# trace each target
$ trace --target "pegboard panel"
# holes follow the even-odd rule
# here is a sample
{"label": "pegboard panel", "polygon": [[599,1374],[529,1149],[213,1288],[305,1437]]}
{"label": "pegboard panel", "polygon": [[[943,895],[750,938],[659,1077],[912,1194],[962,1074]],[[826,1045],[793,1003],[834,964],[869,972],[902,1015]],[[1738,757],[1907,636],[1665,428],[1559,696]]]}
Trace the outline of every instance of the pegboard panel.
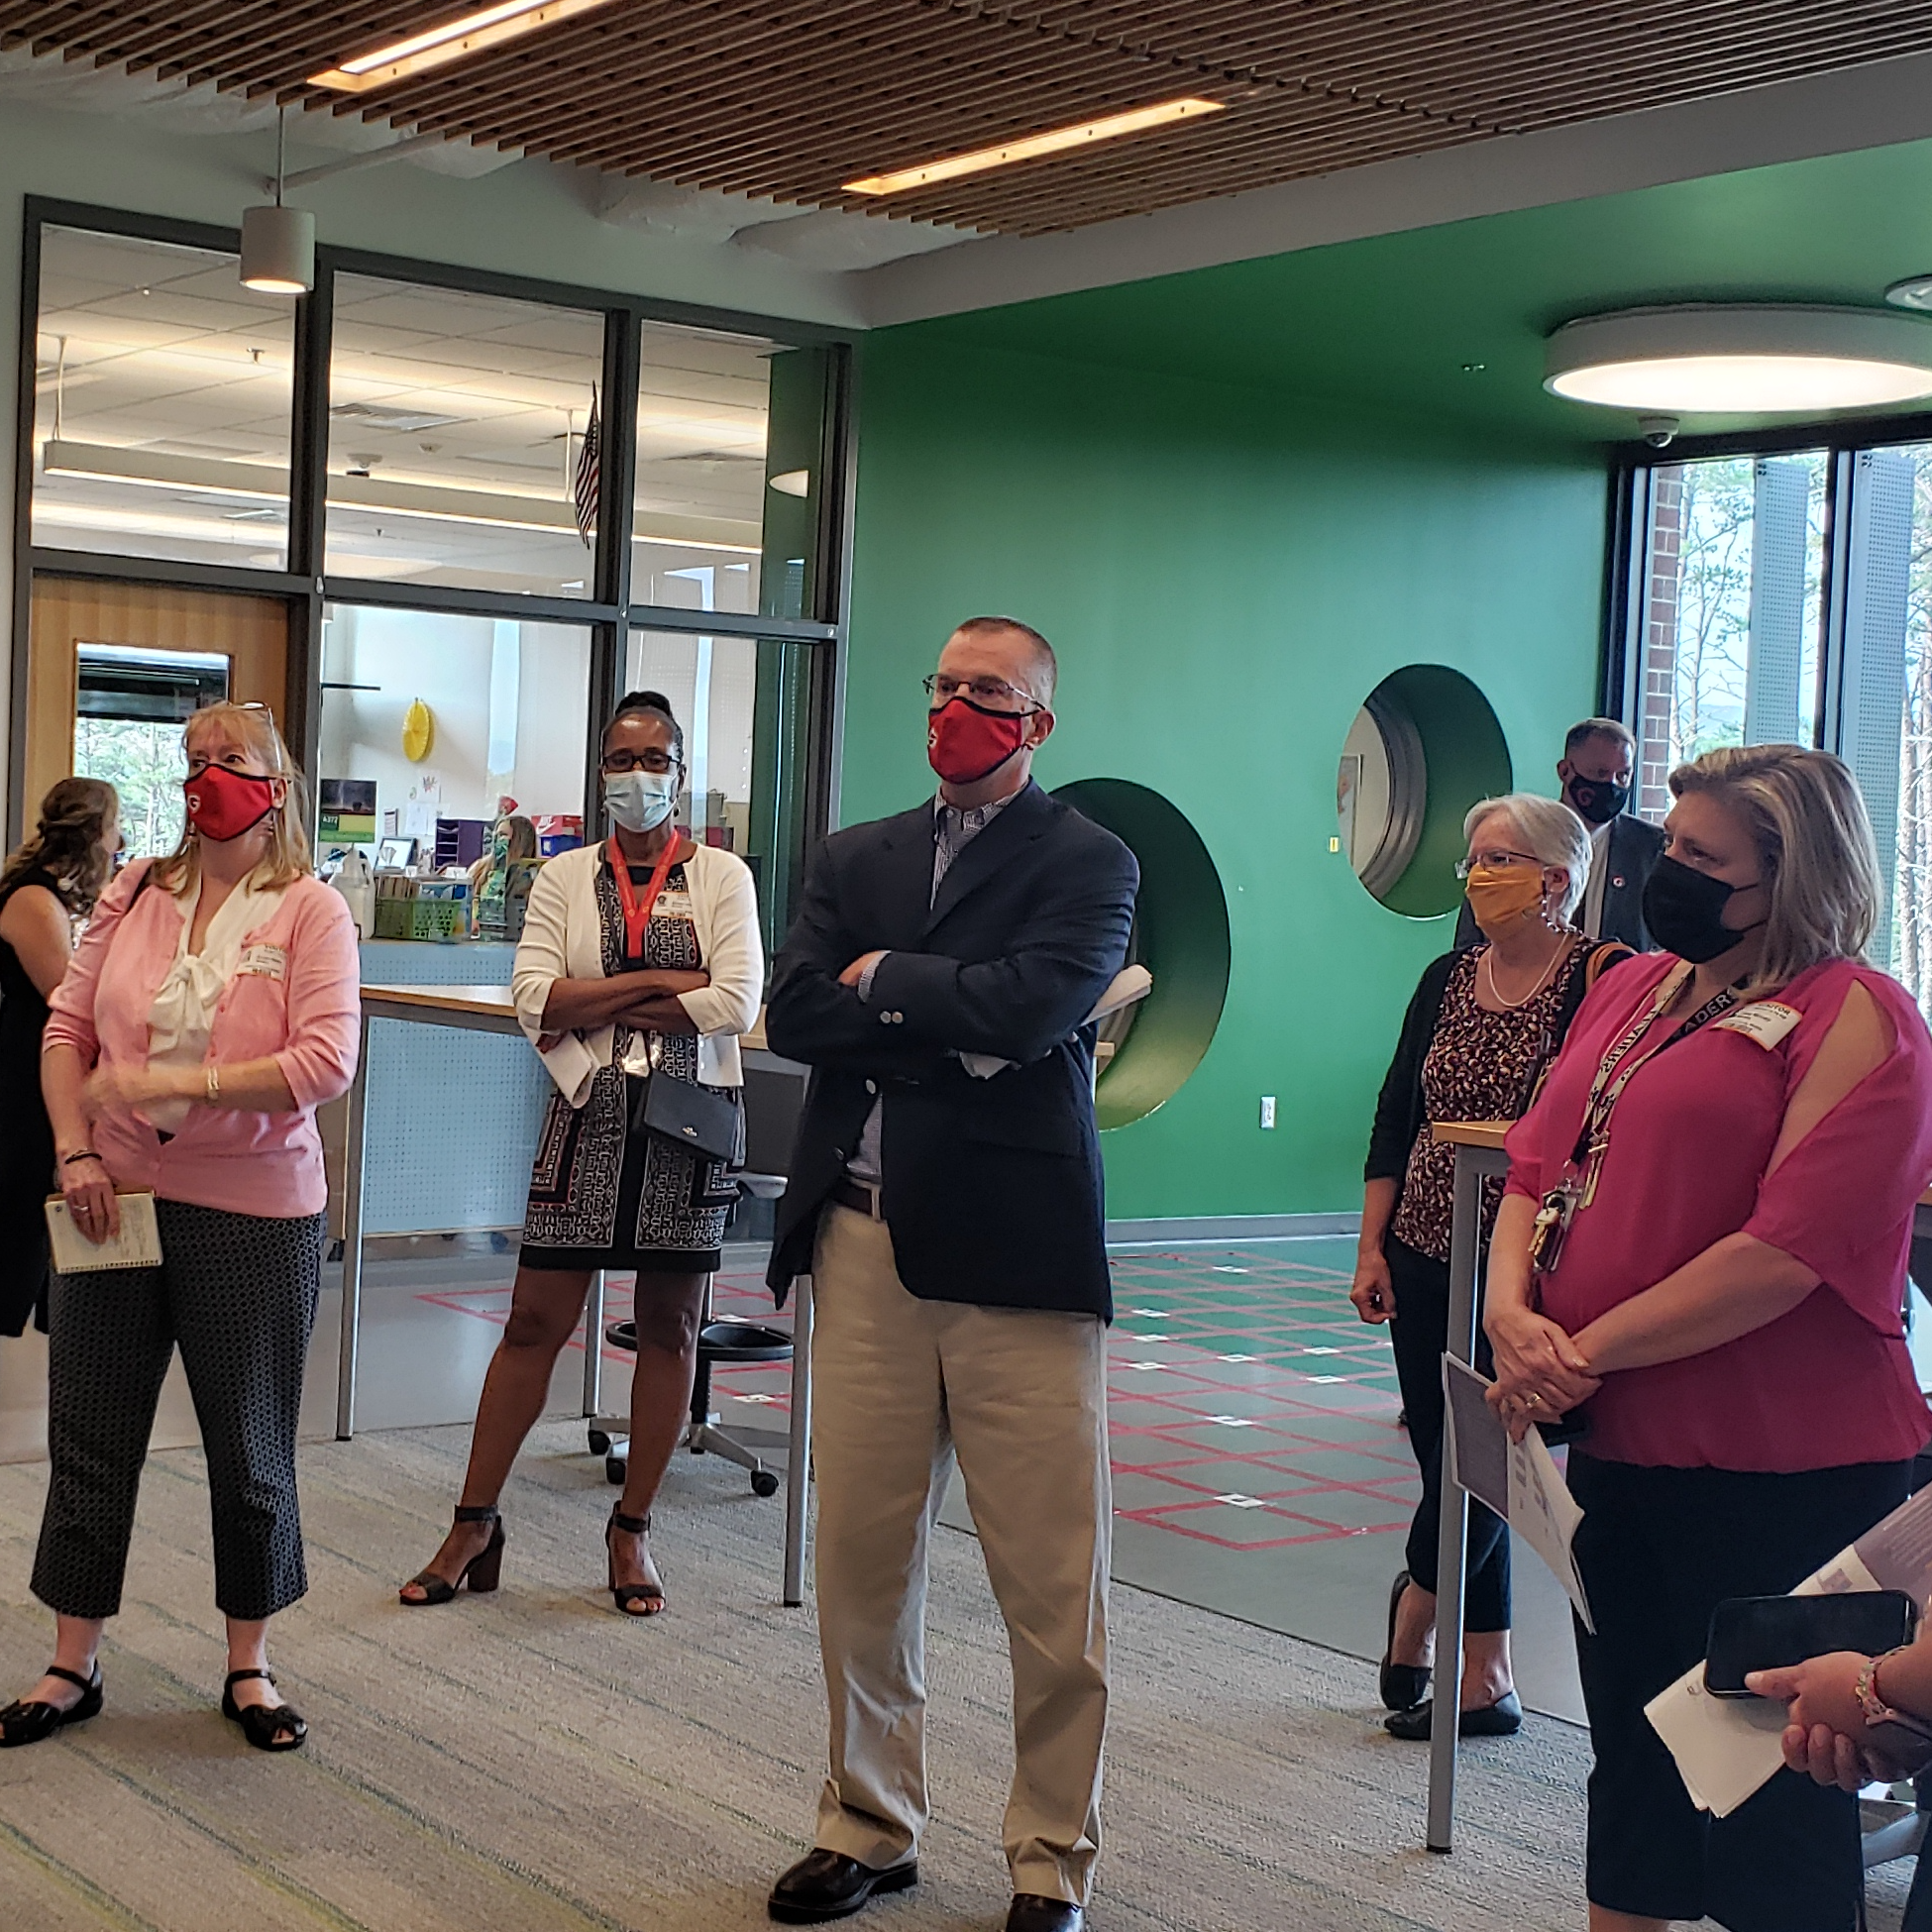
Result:
{"label": "pegboard panel", "polygon": [[[551,1084],[533,1050],[523,1038],[380,1019],[371,1023],[364,1225],[371,1235],[521,1227],[535,1139]],[[378,985],[507,985],[514,946],[488,941],[447,945],[402,941],[368,941],[361,948],[364,983]]]}

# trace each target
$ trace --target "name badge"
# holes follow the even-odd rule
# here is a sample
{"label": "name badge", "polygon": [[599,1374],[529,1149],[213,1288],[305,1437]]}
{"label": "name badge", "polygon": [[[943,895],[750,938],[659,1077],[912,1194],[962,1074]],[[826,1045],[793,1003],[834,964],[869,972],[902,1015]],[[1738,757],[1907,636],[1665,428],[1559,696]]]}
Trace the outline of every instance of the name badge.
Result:
{"label": "name badge", "polygon": [[1803,1017],[1799,1011],[1774,1001],[1760,1001],[1745,1005],[1712,1023],[1715,1027],[1741,1033],[1769,1051],[1786,1037]]}
{"label": "name badge", "polygon": [[280,981],[285,978],[286,952],[283,947],[262,943],[249,945],[244,951],[236,970],[239,976],[255,976]]}
{"label": "name badge", "polygon": [[661,892],[653,909],[655,916],[690,920],[693,916],[692,902],[688,891],[675,891],[667,890]]}

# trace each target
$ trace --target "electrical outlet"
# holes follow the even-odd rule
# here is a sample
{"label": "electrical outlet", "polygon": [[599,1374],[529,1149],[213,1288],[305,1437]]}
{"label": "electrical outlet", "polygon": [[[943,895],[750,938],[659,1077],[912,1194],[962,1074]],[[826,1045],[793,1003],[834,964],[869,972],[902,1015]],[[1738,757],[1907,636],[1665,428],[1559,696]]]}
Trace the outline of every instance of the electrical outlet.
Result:
{"label": "electrical outlet", "polygon": [[1276,1125],[1276,1097],[1272,1095],[1265,1095],[1260,1098],[1259,1113],[1259,1125],[1262,1129],[1273,1129]]}

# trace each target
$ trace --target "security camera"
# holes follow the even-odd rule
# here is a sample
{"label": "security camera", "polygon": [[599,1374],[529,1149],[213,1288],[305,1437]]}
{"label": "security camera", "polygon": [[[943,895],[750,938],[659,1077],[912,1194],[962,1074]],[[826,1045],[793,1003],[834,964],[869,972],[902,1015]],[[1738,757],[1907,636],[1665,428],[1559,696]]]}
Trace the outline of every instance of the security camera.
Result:
{"label": "security camera", "polygon": [[1645,442],[1653,448],[1664,449],[1673,441],[1681,424],[1676,416],[1657,414],[1638,417],[1637,427]]}

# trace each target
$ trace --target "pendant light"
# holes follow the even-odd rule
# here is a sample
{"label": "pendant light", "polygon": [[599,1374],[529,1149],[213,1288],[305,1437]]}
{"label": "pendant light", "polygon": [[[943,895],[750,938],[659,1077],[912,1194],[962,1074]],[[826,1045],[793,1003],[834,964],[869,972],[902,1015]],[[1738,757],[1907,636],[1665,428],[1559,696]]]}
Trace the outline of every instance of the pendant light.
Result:
{"label": "pendant light", "polygon": [[1562,397],[1617,408],[1688,414],[1752,415],[1804,414],[1908,402],[1932,395],[1932,324],[1890,311],[1823,306],[1711,304],[1646,308],[1577,319],[1558,327],[1547,340],[1545,388]]}
{"label": "pendant light", "polygon": [[285,109],[278,108],[275,188],[275,203],[247,208],[242,215],[240,276],[243,285],[260,292],[289,295],[307,294],[314,285],[315,224],[312,212],[283,206]]}

